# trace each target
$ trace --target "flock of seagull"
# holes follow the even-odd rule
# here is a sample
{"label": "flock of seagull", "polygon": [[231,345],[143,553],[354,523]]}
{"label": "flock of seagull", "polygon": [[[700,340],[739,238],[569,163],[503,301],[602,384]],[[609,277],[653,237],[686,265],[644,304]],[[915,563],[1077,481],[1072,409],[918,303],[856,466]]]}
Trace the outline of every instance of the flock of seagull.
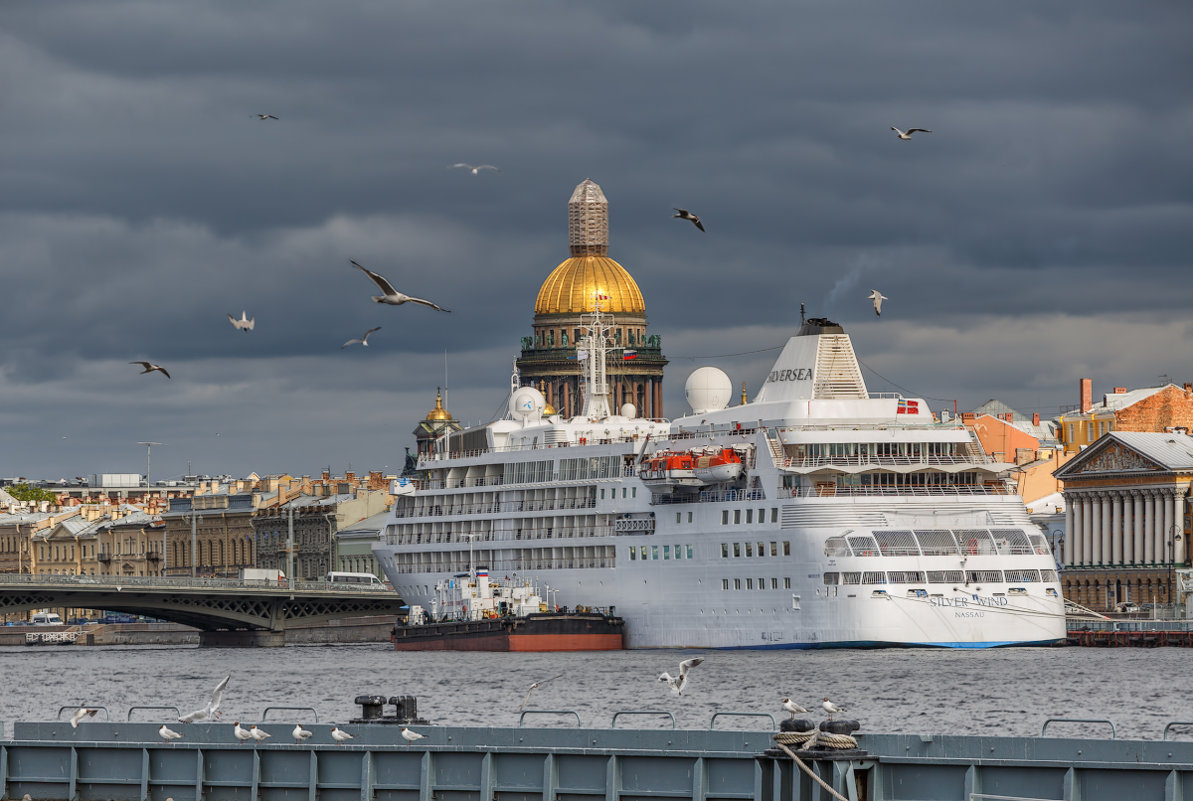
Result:
{"label": "flock of seagull", "polygon": [[[408,295],[397,290],[387,278],[364,267],[354,260],[350,260],[350,264],[368,276],[380,290],[382,294],[371,297],[375,302],[395,306],[411,303],[419,304],[443,312],[450,311],[429,300]],[[247,333],[255,328],[255,318],[248,317],[247,311],[243,311],[239,319],[230,313],[226,316],[235,329]],[[447,169],[465,169],[473,175],[478,175],[483,171],[501,172],[498,167],[488,164],[475,165],[462,162],[448,165]],[[671,217],[689,221],[703,233],[705,228],[700,217],[687,209],[672,207],[675,212]],[[172,377],[163,366],[147,361],[132,361],[128,363],[143,366],[142,373],[160,372],[168,378]],[[910,140],[915,133],[933,133],[927,128],[910,128],[905,131],[891,125],[892,130],[900,140]],[[349,339],[341,346],[341,350],[356,344],[367,347],[369,335],[382,328],[378,326],[368,330],[361,337]],[[872,289],[868,298],[872,303],[876,316],[880,316],[882,301],[889,299],[876,289]],[[277,116],[265,112],[251,115],[261,121],[280,120]]]}
{"label": "flock of seagull", "polygon": [[[177,718],[178,723],[188,724],[198,721],[216,721],[221,717],[220,709],[225,691],[231,678],[229,674],[216,685],[206,704]],[[673,676],[668,672],[660,673],[658,680],[665,683],[674,695],[681,696],[688,684],[691,671],[706,660],[702,657],[693,657],[680,662],[677,675]],[[232,724],[233,737],[240,743],[262,743],[273,735],[252,723],[247,729],[237,721]],[[534,682],[528,687],[519,710],[525,711],[533,692],[550,682],[562,678],[565,674],[559,674],[550,678]],[[77,728],[80,722],[97,714],[99,708],[79,707],[68,720],[72,728]],[[783,698],[780,707],[794,719],[797,715],[810,714],[808,710],[790,698]],[[184,738],[184,734],[163,723],[157,733],[165,742],[170,743]],[[295,744],[300,744],[312,737],[314,733],[299,723],[289,732]],[[821,705],[830,720],[837,714],[847,711],[846,707],[838,705],[825,696]],[[352,734],[334,725],[329,734],[335,742],[343,744],[355,738]],[[427,736],[404,726],[400,734],[408,746]]]}

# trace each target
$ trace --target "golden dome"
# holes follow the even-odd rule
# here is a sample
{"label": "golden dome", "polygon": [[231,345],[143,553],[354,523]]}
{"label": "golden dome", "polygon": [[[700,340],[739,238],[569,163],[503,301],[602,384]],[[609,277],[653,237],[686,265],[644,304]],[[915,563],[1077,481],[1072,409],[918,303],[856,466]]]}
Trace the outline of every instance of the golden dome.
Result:
{"label": "golden dome", "polygon": [[[544,408],[542,413],[544,417],[549,417],[557,414],[558,413],[554,406],[550,402],[545,400]],[[540,380],[538,387],[539,391],[543,394],[545,399],[546,391],[545,381]]]}
{"label": "golden dome", "polygon": [[449,412],[443,408],[440,391],[437,387],[437,395],[435,408],[428,413],[425,419],[429,421],[436,421],[451,420],[452,418]]}
{"label": "golden dome", "polygon": [[598,295],[608,296],[609,300],[602,301],[601,310],[612,313],[645,314],[645,303],[640,290],[633,278],[618,262],[606,256],[585,255],[569,258],[556,267],[543,283],[536,299],[535,314],[578,314],[592,311],[594,302]]}

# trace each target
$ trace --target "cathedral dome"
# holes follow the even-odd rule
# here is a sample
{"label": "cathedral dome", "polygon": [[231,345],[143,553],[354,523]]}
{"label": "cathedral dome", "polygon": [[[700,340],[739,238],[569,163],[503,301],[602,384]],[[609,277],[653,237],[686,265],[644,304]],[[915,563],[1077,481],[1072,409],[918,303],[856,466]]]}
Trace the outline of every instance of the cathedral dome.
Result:
{"label": "cathedral dome", "polygon": [[645,304],[641,291],[632,277],[618,262],[606,256],[584,255],[567,259],[554,269],[541,286],[535,305],[535,314],[579,314],[593,311],[594,301],[599,294],[610,298],[601,302],[602,311],[617,314],[645,315]]}

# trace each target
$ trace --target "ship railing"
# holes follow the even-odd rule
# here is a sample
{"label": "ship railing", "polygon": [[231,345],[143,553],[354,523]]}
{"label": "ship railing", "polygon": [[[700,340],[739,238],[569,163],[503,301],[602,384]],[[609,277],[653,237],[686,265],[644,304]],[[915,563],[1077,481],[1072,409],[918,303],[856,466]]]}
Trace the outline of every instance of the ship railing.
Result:
{"label": "ship railing", "polygon": [[884,485],[846,485],[828,484],[790,488],[781,488],[779,492],[788,494],[792,497],[815,497],[930,496],[999,495],[1013,495],[1015,490],[1000,482],[998,483],[966,484],[912,485],[888,486]]}
{"label": "ship railing", "polygon": [[591,509],[596,507],[596,498],[577,498],[573,499],[501,501],[451,504],[438,504],[424,508],[416,507],[394,511],[394,518],[433,517],[482,514],[492,514],[504,512],[530,512]]}
{"label": "ship railing", "polygon": [[702,503],[725,502],[741,502],[765,500],[767,496],[762,489],[753,489],[745,490],[734,489],[730,490],[710,490],[702,491],[698,494],[677,493],[673,495],[660,495],[651,498],[651,505],[662,505],[698,502]]}
{"label": "ship railing", "polygon": [[804,468],[830,466],[947,466],[972,464],[979,465],[987,465],[991,461],[983,456],[979,461],[968,455],[923,455],[919,456],[903,455],[880,456],[876,455],[841,455],[839,456],[820,456],[788,457],[781,460],[779,466],[787,468]]}
{"label": "ship railing", "polygon": [[[435,451],[419,456],[419,464],[420,468],[426,463],[452,459],[471,458],[492,454],[516,453],[592,445],[634,442],[644,438],[636,434],[604,437],[597,439],[582,438],[579,442],[563,441],[530,444],[508,445],[491,447],[453,450],[449,452]],[[639,418],[648,422],[668,422],[663,419]]]}

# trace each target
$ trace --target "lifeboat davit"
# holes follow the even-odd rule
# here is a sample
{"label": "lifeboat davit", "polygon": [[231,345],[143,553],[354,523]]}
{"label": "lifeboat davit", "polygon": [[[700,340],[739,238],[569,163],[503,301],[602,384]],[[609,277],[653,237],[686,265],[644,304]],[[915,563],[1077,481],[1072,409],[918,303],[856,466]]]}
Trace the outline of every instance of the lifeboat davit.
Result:
{"label": "lifeboat davit", "polygon": [[736,480],[742,473],[744,468],[741,455],[732,447],[710,448],[695,456],[692,471],[696,478],[705,483],[718,483]]}

